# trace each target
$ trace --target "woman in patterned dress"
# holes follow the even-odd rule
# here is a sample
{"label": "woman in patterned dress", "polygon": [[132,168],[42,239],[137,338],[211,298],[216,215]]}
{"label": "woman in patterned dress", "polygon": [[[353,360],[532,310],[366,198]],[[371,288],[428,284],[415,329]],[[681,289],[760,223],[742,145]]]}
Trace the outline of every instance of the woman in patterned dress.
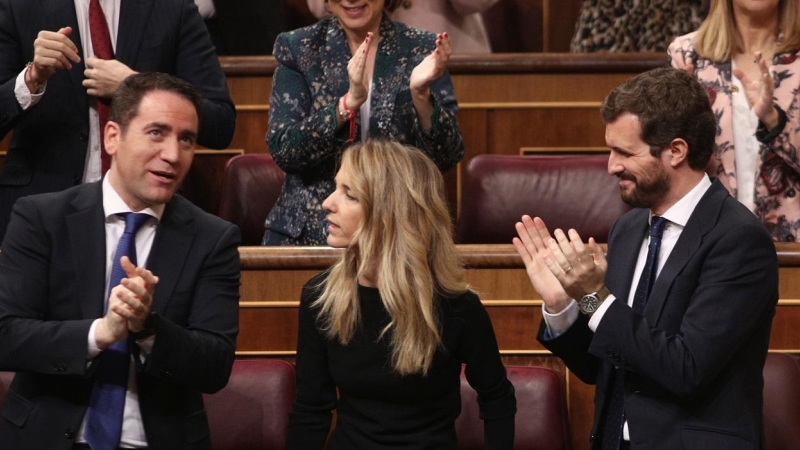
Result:
{"label": "woman in patterned dress", "polygon": [[322,202],[333,190],[336,162],[343,149],[352,142],[374,138],[391,139],[420,148],[444,171],[454,167],[464,154],[462,137],[457,122],[457,105],[450,78],[445,67],[451,52],[447,33],[436,35],[390,21],[385,13],[397,7],[399,0],[330,0],[328,4],[333,16],[314,25],[278,35],[273,53],[279,65],[273,76],[268,137],[270,151],[277,164],[287,173],[281,195],[266,221],[265,245],[322,245],[326,242],[325,223]]}
{"label": "woman in patterned dress", "polygon": [[718,177],[734,196],[750,208],[764,223],[776,241],[797,241],[800,236],[800,157],[797,152],[800,145],[800,20],[800,3],[796,0],[712,0],[709,15],[698,31],[678,38],[670,46],[668,52],[672,65],[693,73],[708,92],[718,123],[715,152],[707,169],[710,175]]}

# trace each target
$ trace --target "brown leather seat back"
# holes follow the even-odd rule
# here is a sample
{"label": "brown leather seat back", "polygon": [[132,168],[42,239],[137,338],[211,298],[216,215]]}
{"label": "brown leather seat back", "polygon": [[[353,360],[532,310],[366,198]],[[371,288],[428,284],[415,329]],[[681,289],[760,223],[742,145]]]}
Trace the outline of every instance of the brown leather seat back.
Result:
{"label": "brown leather seat back", "polygon": [[264,234],[264,223],[267,216],[279,197],[284,181],[285,174],[277,165],[270,154],[243,154],[230,159],[226,167],[220,203],[219,212],[220,217],[239,226],[242,236],[242,245],[260,245]]}
{"label": "brown leather seat back", "polygon": [[775,353],[768,355],[763,372],[764,380],[764,397],[763,401],[764,423],[766,438],[766,450],[781,450],[800,449],[800,366],[795,358],[786,354]]}
{"label": "brown leather seat back", "polygon": [[295,395],[295,372],[293,364],[280,360],[256,359],[237,359],[234,363],[232,374],[226,387],[215,394],[204,394],[204,402],[208,417],[211,434],[212,447],[216,450],[283,450],[286,441],[288,422],[288,415],[292,408]]}
{"label": "brown leather seat back", "polygon": [[[507,374],[516,391],[517,411],[515,419],[515,450],[531,450],[536,449],[565,450],[569,448],[568,414],[566,406],[565,389],[558,375],[550,369],[542,367],[506,366]],[[468,384],[462,370],[461,385],[462,411],[455,424],[460,450],[484,450],[483,422],[480,418],[476,392]]]}
{"label": "brown leather seat back", "polygon": [[609,231],[616,219],[630,209],[620,198],[617,178],[607,174],[607,155],[532,156],[481,155],[472,159],[466,169],[462,183],[461,206],[456,228],[456,239],[458,243],[469,244],[509,243],[517,235],[514,226],[523,214],[542,217],[550,230],[576,228],[585,242],[591,236],[598,242],[607,242]]}

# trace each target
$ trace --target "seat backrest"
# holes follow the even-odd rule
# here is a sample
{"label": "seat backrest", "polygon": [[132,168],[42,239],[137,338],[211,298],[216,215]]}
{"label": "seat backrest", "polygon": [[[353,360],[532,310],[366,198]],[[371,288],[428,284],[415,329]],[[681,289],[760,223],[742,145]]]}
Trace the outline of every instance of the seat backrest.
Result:
{"label": "seat backrest", "polygon": [[[508,378],[515,387],[517,410],[515,421],[515,450],[547,449],[552,450],[565,450],[569,448],[568,412],[566,407],[565,388],[559,376],[553,371],[545,367],[506,366]],[[468,385],[462,369],[461,385],[462,411],[455,424],[460,450],[484,450],[483,422],[480,418],[476,392]]]}
{"label": "seat backrest", "polygon": [[210,427],[212,446],[215,450],[276,450],[284,448],[287,432],[288,418],[295,396],[295,373],[293,364],[281,360],[259,359],[238,359],[234,362],[232,374],[226,387],[215,394],[203,394]]}
{"label": "seat backrest", "polygon": [[5,399],[14,376],[14,372],[10,372],[0,371],[0,410],[1,410]]}
{"label": "seat backrest", "polygon": [[239,226],[242,236],[242,245],[260,245],[264,233],[264,223],[267,216],[279,197],[284,181],[285,174],[277,165],[270,154],[243,154],[230,159],[226,167],[219,209],[219,216],[226,220]]}
{"label": "seat backrest", "polygon": [[530,156],[482,155],[473,158],[467,166],[462,183],[461,206],[456,228],[456,239],[458,243],[469,244],[509,243],[517,235],[514,226],[523,214],[542,217],[550,230],[575,228],[584,240],[594,237],[597,242],[606,242],[611,227],[616,219],[630,209],[620,198],[618,180],[607,173],[607,155],[592,155]]}
{"label": "seat backrest", "polygon": [[763,400],[764,424],[766,439],[766,450],[787,450],[800,448],[800,367],[797,360],[786,354],[775,353],[768,355],[763,372],[764,380],[764,396]]}

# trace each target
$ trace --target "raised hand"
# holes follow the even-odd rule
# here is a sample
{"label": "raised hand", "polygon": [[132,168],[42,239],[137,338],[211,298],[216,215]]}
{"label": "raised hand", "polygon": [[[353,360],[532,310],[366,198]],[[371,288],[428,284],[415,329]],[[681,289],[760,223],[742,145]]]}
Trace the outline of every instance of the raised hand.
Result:
{"label": "raised hand", "polygon": [[86,60],[86,68],[84,74],[86,78],[83,82],[83,86],[87,89],[87,94],[93,96],[110,98],[116,90],[120,83],[127,77],[136,73],[126,65],[116,60],[106,60],[92,57]]}
{"label": "raised hand", "polygon": [[515,237],[512,241],[526,268],[527,273],[534,288],[542,298],[549,313],[558,313],[569,304],[571,298],[561,285],[559,281],[546,265],[545,259],[554,257],[545,242],[551,238],[544,222],[540,218],[532,219],[526,214],[515,226],[519,238]]}
{"label": "raised hand", "polygon": [[350,84],[346,101],[346,107],[350,110],[356,110],[368,99],[368,93],[367,72],[366,70],[369,47],[373,39],[373,32],[368,32],[366,38],[354,53],[348,63],[347,69]]}
{"label": "raised hand", "polygon": [[755,52],[755,59],[759,69],[759,76],[751,81],[744,72],[738,68],[733,69],[733,73],[741,82],[744,88],[744,92],[749,105],[760,121],[770,129],[774,128],[778,124],[779,118],[778,114],[774,107],[774,102],[773,98],[774,90],[774,81],[770,75],[766,60],[761,52]]}
{"label": "raised hand", "polygon": [[443,75],[452,52],[451,50],[449,37],[447,33],[441,33],[437,35],[436,45],[436,49],[414,68],[411,74],[409,86],[411,90],[412,94],[425,94],[429,95],[429,87],[434,81]]}
{"label": "raised hand", "polygon": [[81,59],[78,54],[78,50],[74,43],[69,38],[73,32],[72,27],[63,27],[56,32],[48,31],[40,31],[34,42],[34,56],[29,73],[32,82],[42,86],[58,69],[71,69],[73,63],[80,63]]}
{"label": "raised hand", "polygon": [[534,288],[542,298],[549,312],[557,313],[567,306],[572,298],[579,298],[583,295],[599,290],[603,285],[603,281],[607,267],[607,262],[602,250],[591,237],[587,246],[583,243],[575,230],[569,230],[569,238],[560,230],[555,230],[555,240],[551,235],[543,221],[539,218],[532,219],[526,215],[515,225],[519,237],[512,241],[526,266],[526,270]]}

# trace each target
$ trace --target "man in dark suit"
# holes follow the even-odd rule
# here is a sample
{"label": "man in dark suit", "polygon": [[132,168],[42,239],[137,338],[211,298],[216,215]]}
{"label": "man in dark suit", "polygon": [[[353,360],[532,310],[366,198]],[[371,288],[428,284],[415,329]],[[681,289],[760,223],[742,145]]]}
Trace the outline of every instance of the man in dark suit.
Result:
{"label": "man in dark suit", "polygon": [[[210,449],[209,430],[200,392],[211,393],[225,387],[232,368],[238,324],[239,232],[235,226],[204,212],[175,193],[192,162],[202,100],[198,92],[184,81],[165,74],[149,73],[128,77],[116,92],[105,134],[106,147],[114,160],[102,182],[84,184],[59,192],[24,197],[16,202],[0,256],[0,369],[17,372],[0,413],[0,441],[4,450],[92,448]],[[108,448],[96,443],[99,425],[94,416],[117,414],[115,441]],[[138,267],[133,264],[134,256],[119,256],[127,230],[127,220],[134,213],[142,213],[143,225],[133,233]],[[122,378],[111,380],[104,377],[113,365],[107,357],[124,341],[128,347],[122,358]],[[124,395],[120,408],[114,411],[97,390],[115,384]],[[117,266],[125,271],[120,282],[113,281]]]}
{"label": "man in dark suit", "polygon": [[[100,104],[107,101],[123,78],[135,72],[163,72],[172,74],[193,84],[203,95],[202,118],[198,143],[203,146],[220,149],[229,146],[235,126],[235,111],[228,92],[226,81],[205,26],[192,0],[0,0],[0,137],[14,131],[0,174],[0,240],[4,233],[13,203],[20,196],[62,190],[80,183],[96,181],[102,176],[102,122]],[[100,39],[101,32],[94,33],[98,19],[106,25],[111,47],[111,59],[103,60],[92,39]]]}
{"label": "man in dark suit", "polygon": [[762,444],[762,369],[767,353],[770,330],[778,296],[776,251],[768,233],[751,212],[728,193],[718,180],[709,178],[704,171],[713,151],[716,122],[705,91],[690,74],[674,69],[657,69],[632,78],[609,94],[602,107],[609,155],[609,173],[618,177],[621,197],[636,208],[618,220],[610,233],[607,259],[593,238],[585,245],[575,230],[556,230],[552,238],[543,221],[526,216],[515,226],[521,238],[513,240],[532,282],[544,301],[544,318],[537,338],[586,383],[596,384],[594,424],[591,439],[591,449],[759,449]]}

